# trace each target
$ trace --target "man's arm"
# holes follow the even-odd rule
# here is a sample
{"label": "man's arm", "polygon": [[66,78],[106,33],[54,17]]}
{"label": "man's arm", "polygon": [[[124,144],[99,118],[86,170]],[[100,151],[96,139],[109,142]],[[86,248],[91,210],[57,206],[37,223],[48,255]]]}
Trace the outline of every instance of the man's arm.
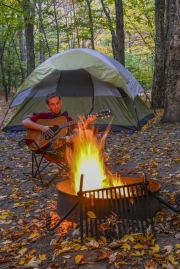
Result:
{"label": "man's arm", "polygon": [[38,130],[43,132],[44,133],[45,133],[51,137],[54,136],[54,132],[48,127],[50,126],[45,126],[37,123],[33,121],[29,118],[28,118],[24,120],[23,119],[22,124],[23,126],[29,129]]}
{"label": "man's arm", "polygon": [[[67,143],[71,143],[74,137],[76,137],[79,131],[78,128],[75,128],[72,130],[72,134],[69,136],[65,136],[65,139]],[[96,120],[98,118],[96,117],[89,117],[84,123],[82,126],[82,127],[84,130],[88,129],[89,124]]]}

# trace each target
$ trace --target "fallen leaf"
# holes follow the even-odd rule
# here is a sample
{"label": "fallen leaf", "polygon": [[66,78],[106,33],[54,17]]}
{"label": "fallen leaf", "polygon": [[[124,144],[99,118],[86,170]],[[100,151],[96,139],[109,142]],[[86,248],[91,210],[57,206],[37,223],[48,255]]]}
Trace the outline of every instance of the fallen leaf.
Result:
{"label": "fallen leaf", "polygon": [[36,258],[34,257],[28,262],[29,263],[25,265],[25,268],[29,267],[32,268],[39,267],[40,263],[41,265],[41,260],[36,260]]}
{"label": "fallen leaf", "polygon": [[64,258],[68,259],[72,256],[68,255],[63,256]]}
{"label": "fallen leaf", "polygon": [[118,248],[123,244],[121,244],[117,242],[113,242],[109,244],[108,247],[112,249],[114,249]]}
{"label": "fallen leaf", "polygon": [[150,249],[151,249],[153,253],[158,252],[159,252],[160,248],[159,245],[156,244],[154,247],[150,247]]}
{"label": "fallen leaf", "polygon": [[131,256],[138,257],[139,256],[143,256],[144,254],[144,250],[140,252],[140,251],[131,252],[130,255]]}
{"label": "fallen leaf", "polygon": [[18,253],[18,254],[23,255],[27,252],[28,249],[26,248],[22,248]]}
{"label": "fallen leaf", "polygon": [[66,252],[70,250],[70,247],[64,247],[66,248],[56,250],[56,255],[59,255]]}
{"label": "fallen leaf", "polygon": [[146,261],[145,264],[149,267],[154,267],[155,265],[154,261]]}
{"label": "fallen leaf", "polygon": [[38,232],[34,232],[27,238],[30,239],[36,238],[40,237],[40,234]]}
{"label": "fallen leaf", "polygon": [[128,241],[134,242],[135,238],[134,240],[134,235],[132,234],[128,234],[123,236],[123,240]]}
{"label": "fallen leaf", "polygon": [[116,260],[117,252],[113,253],[109,256],[109,264],[111,264]]}
{"label": "fallen leaf", "polygon": [[174,265],[180,264],[178,263],[179,262],[175,260],[174,256],[170,254],[169,256],[168,254],[168,258],[170,262]]}
{"label": "fallen leaf", "polygon": [[124,249],[124,251],[132,249],[130,248],[132,247],[128,244],[126,243],[124,244],[120,247]]}
{"label": "fallen leaf", "polygon": [[84,255],[78,255],[76,256],[75,257],[75,263],[78,265],[83,264],[87,264],[87,261],[84,257]]}
{"label": "fallen leaf", "polygon": [[123,265],[127,265],[128,263],[124,261],[120,261],[116,263],[115,264],[115,268],[119,268],[119,264],[120,266]]}
{"label": "fallen leaf", "polygon": [[39,254],[39,259],[42,261],[47,259],[46,254]]}
{"label": "fallen leaf", "polygon": [[94,239],[92,240],[88,243],[84,244],[89,248],[94,248],[92,249],[96,248],[99,248],[99,243],[95,240]]}
{"label": "fallen leaf", "polygon": [[132,247],[135,249],[144,249],[144,246],[142,244],[138,243]]}
{"label": "fallen leaf", "polygon": [[80,234],[80,230],[78,229],[76,229],[71,233],[73,237],[81,235]]}
{"label": "fallen leaf", "polygon": [[98,250],[97,255],[96,261],[101,261],[109,258],[109,251],[104,252],[106,251],[99,251]]}
{"label": "fallen leaf", "polygon": [[167,254],[171,253],[173,248],[171,245],[167,245],[169,246],[164,246],[163,250],[165,250]]}
{"label": "fallen leaf", "polygon": [[93,213],[95,212],[89,211],[88,210],[87,215],[92,219],[96,219],[97,218],[95,214]]}
{"label": "fallen leaf", "polygon": [[77,244],[74,246],[74,250],[79,250],[81,248],[81,244]]}

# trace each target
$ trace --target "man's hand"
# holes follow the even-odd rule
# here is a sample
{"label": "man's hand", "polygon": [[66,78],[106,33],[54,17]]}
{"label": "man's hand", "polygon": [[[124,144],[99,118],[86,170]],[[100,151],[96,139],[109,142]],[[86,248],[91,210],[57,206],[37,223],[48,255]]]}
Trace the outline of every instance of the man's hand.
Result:
{"label": "man's hand", "polygon": [[90,123],[91,123],[97,119],[97,117],[95,116],[89,116],[86,121],[84,125],[84,128],[87,129]]}
{"label": "man's hand", "polygon": [[53,137],[54,136],[54,132],[52,131],[50,127],[52,126],[42,126],[42,127],[41,131],[46,135],[50,137]]}
{"label": "man's hand", "polygon": [[97,119],[97,116],[96,116],[92,115],[94,116],[89,116],[86,121],[88,124],[89,124]]}
{"label": "man's hand", "polygon": [[66,137],[63,137],[59,138],[53,139],[50,141],[52,150],[55,150],[63,146],[66,142]]}

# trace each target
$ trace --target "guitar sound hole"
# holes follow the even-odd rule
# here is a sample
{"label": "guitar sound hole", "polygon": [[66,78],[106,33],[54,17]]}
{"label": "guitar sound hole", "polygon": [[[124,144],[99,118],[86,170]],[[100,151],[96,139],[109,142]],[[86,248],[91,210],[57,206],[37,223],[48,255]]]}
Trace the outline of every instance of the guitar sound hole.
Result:
{"label": "guitar sound hole", "polygon": [[49,128],[54,132],[54,133],[53,137],[51,137],[48,135],[45,136],[46,141],[47,140],[54,137],[60,130],[58,125],[53,125],[55,126]]}

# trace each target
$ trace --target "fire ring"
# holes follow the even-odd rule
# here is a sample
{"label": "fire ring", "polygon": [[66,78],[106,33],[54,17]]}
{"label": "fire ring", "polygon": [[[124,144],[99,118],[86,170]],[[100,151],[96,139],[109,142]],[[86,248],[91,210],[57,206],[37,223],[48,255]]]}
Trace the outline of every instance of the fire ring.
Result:
{"label": "fire ring", "polygon": [[[64,216],[69,210],[71,208],[78,202],[78,195],[75,194],[70,180],[64,180],[66,181],[59,182],[56,186],[56,187],[58,191],[57,212],[60,217]],[[145,203],[150,203],[151,207],[151,213],[153,217],[159,210],[159,202],[156,198],[149,194],[148,199],[150,200],[146,201],[147,197],[142,198],[145,199]],[[159,196],[159,192],[161,188],[161,184],[158,182],[154,180],[147,180],[148,184],[147,189],[152,193],[156,195],[154,196]],[[128,185],[140,183],[144,180],[143,179],[142,177],[136,178],[138,177],[122,177],[120,178],[121,182],[125,185]],[[80,210],[78,205],[66,218],[67,220],[78,223],[80,220]],[[99,206],[103,205],[105,201],[107,202],[108,198],[100,198],[102,199],[98,199]],[[136,202],[136,197],[134,200],[135,204]],[[127,212],[130,209],[126,208]],[[111,201],[108,202],[111,203]]]}

